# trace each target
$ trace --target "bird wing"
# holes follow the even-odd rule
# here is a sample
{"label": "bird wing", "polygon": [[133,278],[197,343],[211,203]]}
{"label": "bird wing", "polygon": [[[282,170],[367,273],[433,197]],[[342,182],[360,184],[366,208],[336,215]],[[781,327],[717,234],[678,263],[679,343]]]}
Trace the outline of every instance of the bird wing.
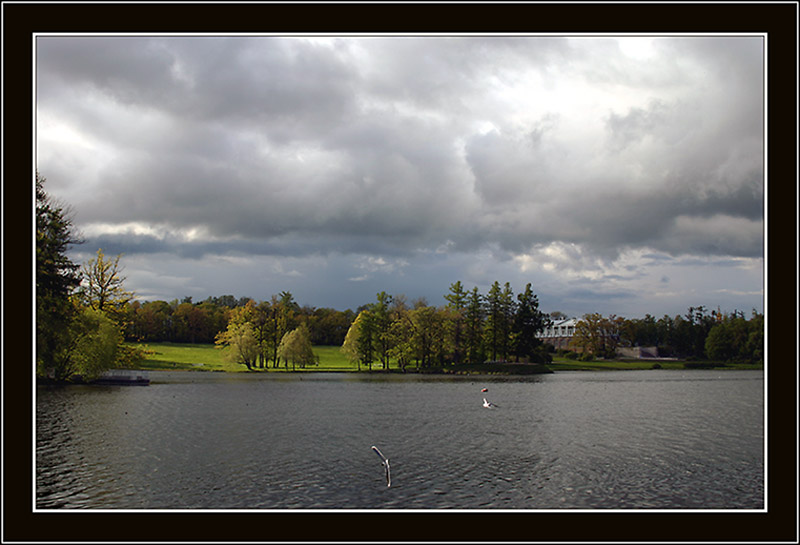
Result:
{"label": "bird wing", "polygon": [[376,446],[371,446],[372,450],[379,456],[384,463],[388,460],[387,459]]}
{"label": "bird wing", "polygon": [[381,452],[376,446],[371,446],[372,449],[381,459],[385,469],[385,474],[387,482],[387,487],[391,487],[391,483],[390,466],[389,461]]}

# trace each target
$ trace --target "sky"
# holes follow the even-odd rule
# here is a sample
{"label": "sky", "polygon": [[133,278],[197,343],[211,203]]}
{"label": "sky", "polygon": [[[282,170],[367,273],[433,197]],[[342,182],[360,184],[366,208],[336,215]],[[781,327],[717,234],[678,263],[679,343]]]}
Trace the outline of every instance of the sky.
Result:
{"label": "sky", "polygon": [[440,306],[454,281],[485,294],[493,282],[509,283],[516,295],[530,283],[543,311],[579,317],[591,312],[632,318],[684,314],[689,307],[764,312],[764,46],[762,36],[569,36],[503,35],[454,36],[37,36],[36,41],[36,163],[48,193],[68,207],[83,242],[69,252],[75,263],[86,263],[101,248],[106,255],[120,255],[127,286],[141,300],[203,299],[227,294],[263,300],[288,290],[301,305],[353,310],[375,300],[379,291]]}

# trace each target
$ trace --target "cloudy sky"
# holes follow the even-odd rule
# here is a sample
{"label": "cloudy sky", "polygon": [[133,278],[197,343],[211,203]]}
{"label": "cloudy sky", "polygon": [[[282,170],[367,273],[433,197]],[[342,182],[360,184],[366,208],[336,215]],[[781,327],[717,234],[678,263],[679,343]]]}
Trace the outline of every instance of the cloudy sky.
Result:
{"label": "cloudy sky", "polygon": [[106,254],[121,254],[128,286],[143,300],[230,295],[265,299],[286,289],[302,304],[346,310],[373,301],[378,290],[440,305],[451,282],[486,292],[493,281],[510,282],[516,294],[530,281],[543,309],[579,316],[592,311],[631,317],[684,313],[689,306],[763,311],[764,237],[763,40],[759,37],[481,36],[454,37],[220,36],[179,37],[39,36],[36,41],[37,165],[49,193],[72,207],[75,225],[86,241],[72,252],[73,261],[84,263],[101,247]]}

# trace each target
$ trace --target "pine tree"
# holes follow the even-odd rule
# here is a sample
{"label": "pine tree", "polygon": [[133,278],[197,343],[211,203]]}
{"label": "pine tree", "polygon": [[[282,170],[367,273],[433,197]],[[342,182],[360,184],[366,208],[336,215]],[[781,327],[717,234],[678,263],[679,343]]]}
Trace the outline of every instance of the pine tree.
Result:
{"label": "pine tree", "polygon": [[450,293],[444,296],[448,303],[447,307],[451,310],[451,336],[453,347],[453,360],[456,364],[461,363],[463,356],[463,352],[462,348],[464,332],[465,312],[467,304],[467,294],[464,290],[460,280],[450,286]]}
{"label": "pine tree", "polygon": [[517,357],[527,358],[532,362],[538,360],[537,350],[542,344],[541,340],[536,337],[537,333],[549,325],[549,318],[539,310],[538,297],[532,292],[530,282],[525,287],[525,291],[517,296],[518,302],[514,328],[516,333],[515,344],[515,353]]}
{"label": "pine tree", "polygon": [[58,380],[67,379],[71,373],[70,354],[68,348],[71,344],[70,335],[70,325],[76,316],[78,310],[69,297],[80,284],[79,266],[73,263],[66,255],[69,246],[80,242],[73,230],[72,222],[64,208],[53,201],[44,190],[45,179],[36,172],[36,285],[37,367],[39,373]]}
{"label": "pine tree", "polygon": [[503,327],[502,322],[502,304],[501,302],[502,294],[499,282],[495,281],[486,296],[485,305],[486,318],[484,326],[484,339],[491,361],[497,361],[499,352]]}
{"label": "pine tree", "polygon": [[510,283],[506,282],[500,295],[499,301],[500,305],[499,336],[499,351],[502,359],[506,361],[511,353],[515,335],[513,324],[516,308]]}
{"label": "pine tree", "polygon": [[483,298],[476,286],[469,294],[465,311],[465,350],[467,362],[474,363],[482,363],[484,359],[484,355],[482,337],[482,332],[484,315],[483,306]]}

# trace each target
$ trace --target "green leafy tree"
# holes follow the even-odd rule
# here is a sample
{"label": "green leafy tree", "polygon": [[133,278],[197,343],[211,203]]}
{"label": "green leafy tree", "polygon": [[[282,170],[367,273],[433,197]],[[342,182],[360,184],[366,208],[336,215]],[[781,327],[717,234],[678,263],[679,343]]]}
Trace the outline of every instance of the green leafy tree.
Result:
{"label": "green leafy tree", "polygon": [[658,324],[654,317],[648,314],[642,319],[625,319],[620,325],[620,334],[621,342],[629,346],[657,346],[665,343],[665,339],[660,339]]}
{"label": "green leafy tree", "polygon": [[283,309],[280,301],[277,296],[273,295],[268,303],[264,302],[263,312],[265,313],[263,337],[264,349],[270,355],[267,359],[273,361],[273,367],[278,367],[279,363],[278,348],[283,336],[286,332],[285,327],[287,321],[285,317],[286,313]]}
{"label": "green leafy tree", "polygon": [[706,340],[705,349],[708,357],[712,359],[726,362],[733,361],[738,352],[734,342],[734,333],[730,323],[723,321],[713,327],[710,332]]}
{"label": "green leafy tree", "polygon": [[746,320],[743,313],[735,312],[729,315],[716,314],[717,322],[711,329],[705,340],[705,351],[709,359],[725,362],[754,363],[763,363],[763,316],[755,312],[751,321]]}
{"label": "green leafy tree", "polygon": [[132,305],[134,309],[133,326],[134,341],[157,342],[174,340],[171,319],[173,311],[167,302],[161,300],[141,303],[135,302]]}
{"label": "green leafy tree", "polygon": [[601,314],[597,313],[589,313],[584,315],[582,319],[577,322],[573,338],[571,342],[574,346],[581,348],[585,354],[599,354],[602,350],[602,324],[603,318]]}
{"label": "green leafy tree", "polygon": [[76,306],[75,317],[70,323],[64,337],[65,341],[59,348],[59,355],[61,359],[61,374],[54,378],[60,381],[70,381],[78,379],[85,381],[92,381],[109,369],[129,367],[139,362],[143,354],[140,349],[125,344],[122,328],[106,314],[90,307],[78,306],[74,300]]}
{"label": "green leafy tree", "polygon": [[64,207],[53,201],[44,190],[45,179],[36,172],[36,356],[38,373],[57,380],[65,380],[71,373],[68,346],[72,344],[70,325],[79,310],[70,300],[70,296],[80,284],[79,266],[73,263],[65,254],[70,246],[80,242],[73,229],[72,221]]}
{"label": "green leafy tree", "polygon": [[392,338],[390,331],[392,323],[391,310],[392,300],[392,296],[382,291],[377,294],[377,302],[372,304],[370,308],[371,318],[373,320],[375,332],[375,342],[374,346],[378,358],[384,369],[388,368],[389,363]]}
{"label": "green leafy tree", "polygon": [[285,334],[296,327],[296,319],[299,309],[299,305],[295,302],[292,294],[287,291],[282,291],[278,297],[273,296],[271,301],[272,313],[272,317],[267,323],[267,331],[265,331],[265,341],[272,351],[273,359],[273,366],[278,368],[280,359],[278,352],[281,340]]}
{"label": "green leafy tree", "polygon": [[259,348],[258,367],[264,368],[269,366],[270,353],[272,355],[272,339],[271,332],[276,329],[275,325],[276,315],[269,301],[263,301],[255,305],[251,318]]}
{"label": "green leafy tree", "polygon": [[442,316],[435,307],[422,304],[410,311],[411,320],[414,325],[414,334],[412,338],[412,342],[414,349],[414,355],[421,367],[429,367],[436,363],[443,364],[443,354],[445,350],[445,336],[444,321]]}
{"label": "green leafy tree", "polygon": [[354,313],[350,310],[340,311],[330,308],[318,308],[312,310],[309,316],[308,324],[311,336],[312,343],[315,345],[326,345],[331,346],[338,345],[342,345],[347,332],[355,317]]}
{"label": "green leafy tree", "polygon": [[241,322],[231,321],[226,330],[218,334],[215,343],[217,347],[226,350],[225,355],[226,359],[235,363],[245,365],[248,370],[253,370],[258,358],[259,352],[259,347],[251,322]]}
{"label": "green leafy tree", "polygon": [[298,363],[302,369],[309,365],[317,365],[318,359],[314,353],[310,338],[309,330],[305,324],[302,324],[285,335],[282,340],[279,347],[279,357],[285,361],[288,369],[288,363],[291,362],[293,370]]}
{"label": "green leafy tree", "polygon": [[614,357],[620,341],[619,329],[624,319],[611,314],[607,319],[598,313],[588,313],[576,324],[574,336],[571,342],[574,346],[582,348],[584,355],[588,357],[589,355],[610,358]]}
{"label": "green leafy tree", "polygon": [[127,358],[130,354],[125,348],[123,341],[123,335],[119,325],[101,311],[90,307],[83,307],[74,323],[75,347],[72,359],[75,374],[79,375],[85,380],[94,380],[107,370],[118,367],[122,367],[129,362]]}
{"label": "green leafy tree", "polygon": [[752,362],[758,364],[763,364],[764,358],[764,315],[753,310],[752,317],[749,323],[749,331],[747,343],[747,351]]}
{"label": "green leafy tree", "polygon": [[100,248],[95,258],[90,260],[82,266],[83,284],[79,292],[82,303],[107,314],[119,323],[125,306],[133,299],[134,294],[124,288],[125,278],[122,274],[122,269],[119,263],[121,255],[108,259]]}
{"label": "green leafy tree", "polygon": [[687,315],[687,320],[691,325],[689,336],[690,354],[697,358],[705,358],[705,342],[708,335],[715,322],[714,314],[709,314],[706,307],[702,306],[696,307],[689,307]]}
{"label": "green leafy tree", "polygon": [[371,371],[371,365],[374,360],[374,339],[376,335],[374,320],[369,310],[361,310],[346,334],[341,350],[346,355],[350,361],[357,362],[359,371],[362,365],[368,365]]}
{"label": "green leafy tree", "polygon": [[404,372],[406,368],[414,358],[416,354],[414,340],[415,340],[416,328],[411,316],[411,311],[405,305],[403,301],[399,306],[397,297],[395,300],[395,307],[393,312],[394,318],[390,329],[391,341],[390,355],[397,363],[399,368]]}

